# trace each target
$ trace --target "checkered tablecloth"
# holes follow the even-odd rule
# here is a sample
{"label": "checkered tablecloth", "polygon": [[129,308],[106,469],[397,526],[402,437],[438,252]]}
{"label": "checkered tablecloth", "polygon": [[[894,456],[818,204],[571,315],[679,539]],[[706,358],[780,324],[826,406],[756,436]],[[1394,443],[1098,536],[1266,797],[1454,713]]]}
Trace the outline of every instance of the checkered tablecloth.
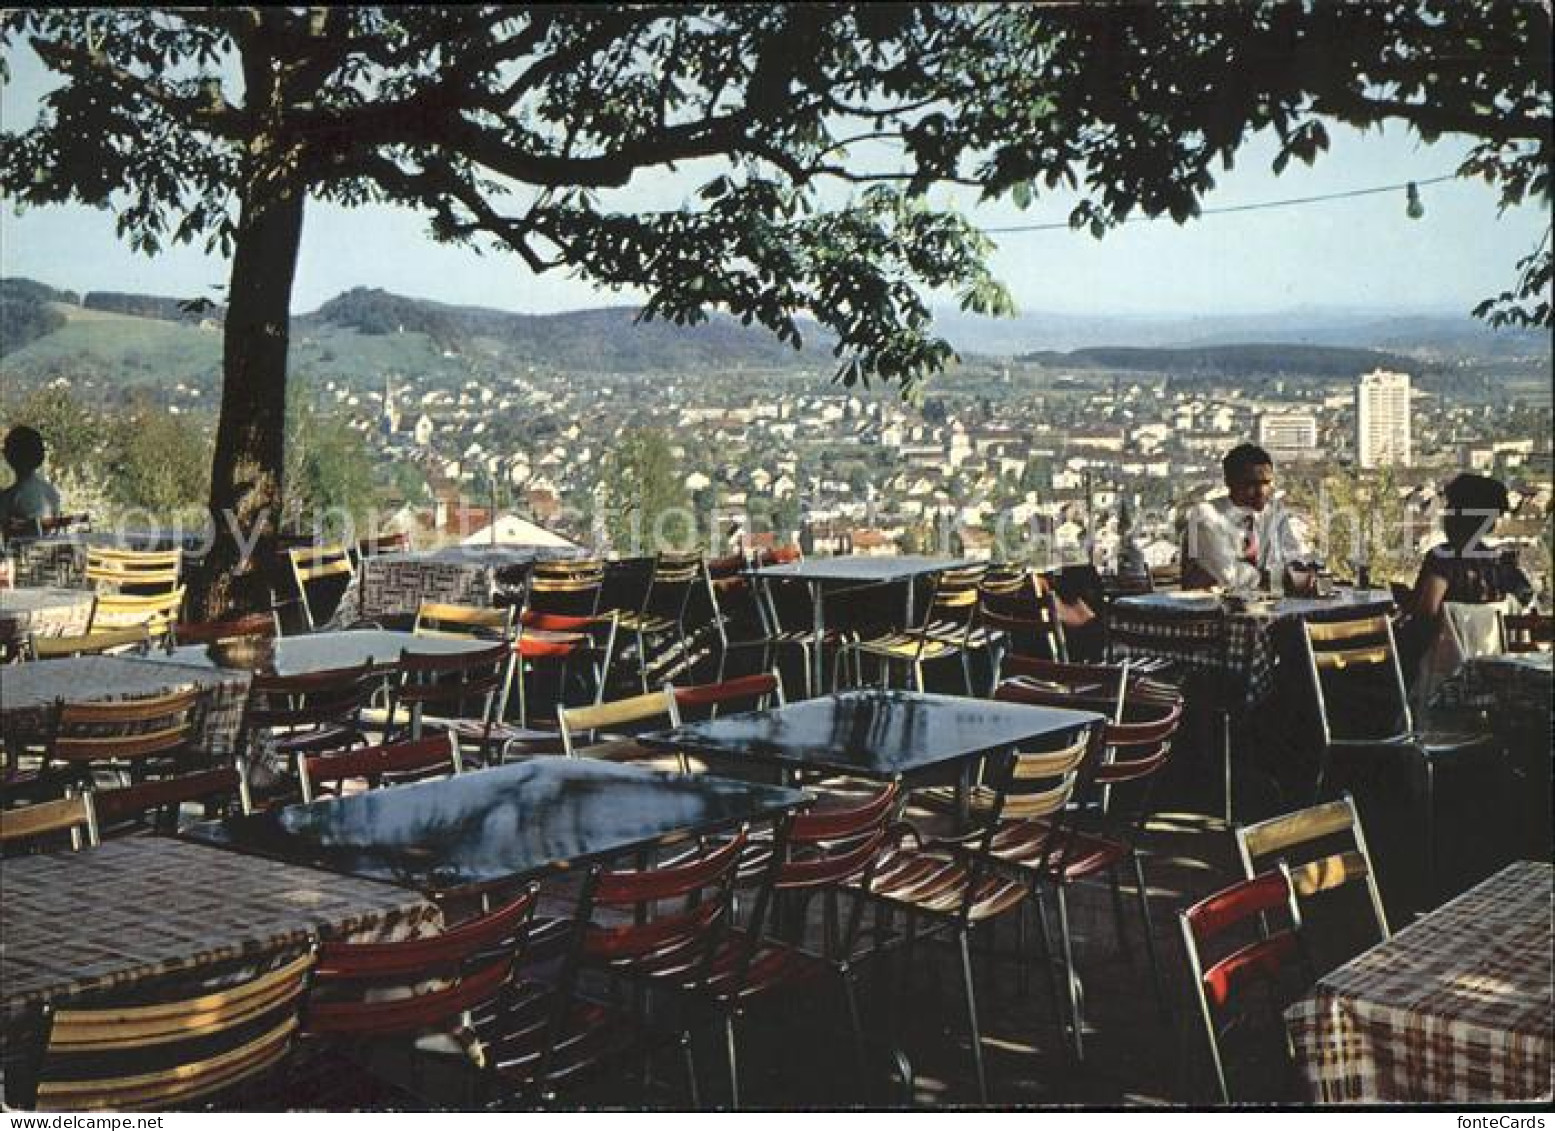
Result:
{"label": "checkered tablecloth", "polygon": [[1551,1099],[1552,987],[1552,885],[1555,873],[1550,864],[1524,861],[1512,865],[1319,981],[1312,996],[1287,1010],[1286,1019],[1300,1073],[1314,1101],[1328,1103],[1478,1103]]}
{"label": "checkered tablecloth", "polygon": [[423,601],[489,607],[500,593],[518,602],[528,571],[536,561],[576,557],[586,553],[581,548],[500,546],[494,547],[448,547],[438,550],[382,555],[365,558],[347,588],[328,627],[345,628],[360,621],[414,616]]}
{"label": "checkered tablecloth", "polygon": [[250,675],[244,672],[147,661],[125,656],[88,656],[9,665],[0,676],[0,730],[8,743],[19,739],[38,739],[46,733],[56,701],[95,702],[151,696],[193,687],[202,689],[201,715],[196,725],[201,749],[221,758],[234,752],[246,702]]}
{"label": "checkered tablecloth", "polygon": [[163,837],[136,837],[110,841],[82,852],[7,858],[0,870],[4,933],[0,949],[0,986],[7,1015],[47,1000],[56,1000],[300,946],[318,936],[364,941],[388,941],[437,933],[443,921],[437,908],[415,893],[387,885],[327,873]]}
{"label": "checkered tablecloth", "polygon": [[51,587],[0,589],[0,646],[24,640],[28,635],[47,636],[84,633],[90,619],[93,603],[93,594],[86,590]]}
{"label": "checkered tablecloth", "polygon": [[1273,690],[1280,652],[1278,633],[1309,616],[1345,613],[1361,616],[1389,610],[1392,606],[1391,596],[1384,591],[1345,591],[1341,597],[1332,599],[1283,598],[1242,610],[1231,610],[1207,595],[1164,593],[1120,598],[1114,603],[1112,617],[1127,620],[1131,611],[1192,613],[1218,610],[1222,619],[1224,646],[1217,650],[1173,649],[1167,636],[1161,645],[1145,650],[1120,646],[1113,650],[1118,658],[1138,656],[1164,658],[1182,668],[1221,676],[1228,682],[1233,699],[1246,709],[1261,703]]}

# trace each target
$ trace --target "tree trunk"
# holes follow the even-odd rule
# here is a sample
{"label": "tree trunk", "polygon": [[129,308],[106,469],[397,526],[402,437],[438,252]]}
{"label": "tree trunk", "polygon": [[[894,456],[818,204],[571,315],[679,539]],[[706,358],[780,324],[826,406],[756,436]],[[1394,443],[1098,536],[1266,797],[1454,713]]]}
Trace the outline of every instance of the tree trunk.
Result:
{"label": "tree trunk", "polygon": [[239,603],[242,578],[262,584],[280,523],[283,498],[289,310],[301,236],[305,193],[275,177],[257,175],[248,177],[235,239],[223,343],[223,389],[211,476],[210,514],[215,534],[191,604],[203,618],[217,617]]}

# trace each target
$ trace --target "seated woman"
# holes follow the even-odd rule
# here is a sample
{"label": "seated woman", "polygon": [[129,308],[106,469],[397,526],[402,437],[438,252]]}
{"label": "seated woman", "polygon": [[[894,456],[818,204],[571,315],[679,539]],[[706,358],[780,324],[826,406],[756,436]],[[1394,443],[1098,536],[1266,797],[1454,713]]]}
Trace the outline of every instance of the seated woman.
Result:
{"label": "seated woman", "polygon": [[1499,480],[1465,472],[1451,481],[1444,490],[1446,506],[1441,517],[1445,541],[1427,551],[1414,586],[1403,606],[1398,641],[1406,674],[1417,673],[1424,683],[1418,690],[1423,701],[1437,682],[1451,673],[1456,661],[1443,646],[1452,642],[1447,630],[1445,608],[1448,602],[1476,605],[1503,605],[1510,601],[1525,607],[1533,598],[1532,584],[1517,564],[1515,550],[1503,551],[1486,543],[1500,515],[1510,509],[1507,489]]}

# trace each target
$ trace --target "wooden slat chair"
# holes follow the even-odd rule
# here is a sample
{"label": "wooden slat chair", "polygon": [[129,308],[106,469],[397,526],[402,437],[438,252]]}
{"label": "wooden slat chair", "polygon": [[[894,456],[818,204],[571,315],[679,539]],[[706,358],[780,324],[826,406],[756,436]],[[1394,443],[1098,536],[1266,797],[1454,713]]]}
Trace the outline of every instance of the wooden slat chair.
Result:
{"label": "wooden slat chair", "polygon": [[589,706],[561,709],[558,716],[564,751],[568,757],[585,757],[611,761],[627,761],[685,772],[688,768],[685,755],[644,747],[630,737],[611,732],[626,726],[633,726],[639,731],[678,725],[674,689],[667,686],[661,690]]}
{"label": "wooden slat chair", "polygon": [[[1311,981],[1311,971],[1304,952],[1301,915],[1287,870],[1282,862],[1275,871],[1266,872],[1218,891],[1179,913],[1180,926],[1221,1103],[1232,1102],[1220,1046],[1228,1028],[1217,1018],[1234,1002],[1240,1001],[1256,986],[1272,992],[1274,1008],[1267,1011],[1269,1028],[1280,1027],[1281,983],[1295,967],[1305,967],[1299,982],[1304,985]],[[1226,949],[1224,954],[1206,965],[1204,950],[1209,943]],[[1280,918],[1287,918],[1288,925],[1275,925]]]}
{"label": "wooden slat chair", "polygon": [[359,667],[285,676],[258,673],[252,677],[237,749],[252,774],[255,761],[268,753],[284,764],[282,776],[289,793],[290,779],[295,777],[297,759],[305,755],[341,750],[368,742],[363,729],[363,713],[381,680],[367,663]]}
{"label": "wooden slat chair", "polygon": [[92,587],[100,591],[150,596],[163,595],[179,587],[182,568],[182,552],[178,550],[162,551],[142,551],[92,547],[87,550],[85,577]]}
{"label": "wooden slat chair", "polygon": [[[326,1066],[337,1091],[340,1080],[366,1072],[379,1077],[413,1106],[467,1108],[491,1103],[517,1088],[497,1075],[497,1065],[474,1031],[475,1018],[488,1038],[507,1025],[513,1037],[524,1032],[537,1044],[551,1035],[550,1012],[560,1004],[546,986],[521,981],[521,969],[533,950],[538,886],[533,883],[491,909],[428,937],[380,943],[324,942],[302,1021],[309,1041],[339,1055],[314,1055]],[[464,1054],[458,1058],[419,1052],[413,1041],[429,1035],[452,1037]],[[365,1049],[391,1052],[391,1056],[360,1056]]]}
{"label": "wooden slat chair", "polygon": [[313,631],[333,617],[355,572],[350,553],[341,544],[290,548],[286,552],[292,578],[297,590],[308,632]]}
{"label": "wooden slat chair", "polygon": [[88,634],[109,630],[144,627],[150,640],[160,641],[176,630],[186,590],[181,585],[164,594],[143,596],[114,593],[99,593],[95,598],[87,629]]}
{"label": "wooden slat chair", "polygon": [[413,547],[409,533],[401,531],[379,535],[358,540],[352,548],[353,566],[359,570],[363,560],[367,558],[408,552]]}
{"label": "wooden slat chair", "polygon": [[[650,667],[677,667],[689,669],[692,659],[685,619],[691,593],[702,577],[703,561],[700,553],[679,554],[666,552],[659,555],[655,561],[649,587],[639,608],[620,611],[619,628],[635,636],[640,685],[643,692],[648,691]],[[679,660],[667,655],[650,659],[649,643],[670,636],[674,637],[679,646]]]}
{"label": "wooden slat chair", "polygon": [[135,781],[189,769],[196,756],[193,746],[202,692],[196,688],[142,698],[83,703],[59,702],[45,746],[41,775],[89,787],[100,773],[118,774]]}
{"label": "wooden slat chair", "polygon": [[710,634],[705,634],[716,655],[715,681],[721,681],[730,673],[730,660],[737,655],[755,655],[754,667],[759,671],[770,667],[772,645],[763,603],[756,587],[746,575],[747,563],[742,553],[704,560],[703,581],[706,591],[706,601],[711,611]]}
{"label": "wooden slat chair", "polygon": [[411,649],[402,649],[390,693],[385,741],[420,738],[428,729],[454,733],[462,743],[475,745],[481,763],[489,762],[494,745],[503,739],[497,714],[510,680],[515,656],[514,644],[501,640],[484,649],[459,653],[418,653]]}
{"label": "wooden slat chair", "polygon": [[45,1015],[46,1041],[35,1078],[34,1099],[38,1111],[159,1110],[184,1107],[253,1086],[285,1061],[298,1030],[298,1014],[315,959],[311,950],[279,967],[222,990],[173,1000],[48,1009]]}
{"label": "wooden slat chair", "polygon": [[[1298,901],[1310,900],[1359,881],[1366,888],[1375,922],[1378,943],[1392,937],[1374,867],[1356,806],[1348,792],[1339,799],[1236,829],[1236,841],[1245,876],[1251,880],[1272,856],[1284,861],[1289,867],[1293,889]],[[1340,851],[1315,850],[1315,846],[1335,847],[1336,838],[1348,839],[1349,846]],[[1290,850],[1304,848],[1310,851],[1298,855]]]}
{"label": "wooden slat chair", "polygon": [[[1016,859],[1005,824],[1016,830],[1039,823],[1043,833],[1034,844],[1023,835],[1019,842],[1032,852],[1032,866],[1042,872],[1066,841],[1064,818],[1070,797],[1100,753],[1100,727],[1086,727],[1078,735],[1041,752],[1006,752],[991,773],[993,801],[980,826],[964,836],[926,843],[911,825],[899,825],[873,876],[869,897],[907,916],[906,944],[910,947],[921,932],[947,934],[955,939],[959,952],[965,1006],[979,1101],[987,1104],[988,1094],[971,961],[970,932],[1012,912],[1018,914],[1035,885],[1024,876],[1008,877],[1008,865]],[[918,847],[903,847],[910,838]],[[1040,916],[1045,938],[1047,920]]]}
{"label": "wooden slat chair", "polygon": [[357,783],[360,788],[375,789],[387,785],[460,774],[463,767],[457,736],[447,733],[387,745],[363,747],[340,753],[305,755],[298,759],[299,780],[304,803],[322,796],[341,796],[350,791],[347,783]]}
{"label": "wooden slat chair", "polygon": [[73,635],[47,636],[30,636],[25,653],[31,658],[41,660],[65,658],[77,656],[145,652],[151,641],[150,631],[145,624]]}
{"label": "wooden slat chair", "polygon": [[[699,1098],[690,1029],[699,1012],[713,1010],[717,999],[714,985],[718,941],[729,928],[734,880],[748,841],[743,829],[691,857],[653,868],[617,871],[595,867],[584,882],[577,915],[581,929],[576,932],[578,967],[642,989],[670,994],[686,1007],[669,1033],[653,1034],[646,1025],[647,1014],[638,1009],[636,1026],[622,1018],[616,1024],[641,1032],[640,1043],[666,1036],[681,1051],[685,1062],[692,1108],[698,1106]],[[573,988],[563,981],[563,993]]]}
{"label": "wooden slat chair", "polygon": [[685,722],[714,718],[732,711],[758,711],[786,704],[786,699],[780,672],[774,670],[705,684],[671,686],[677,712],[676,725]]}
{"label": "wooden slat chair", "polygon": [[565,561],[539,562],[534,565],[525,587],[524,608],[529,611],[570,616],[590,616],[600,611],[600,597],[606,574],[606,565],[596,559]]}
{"label": "wooden slat chair", "polygon": [[943,572],[936,579],[932,596],[920,625],[853,642],[843,652],[852,659],[855,669],[855,682],[862,682],[861,658],[867,655],[878,662],[883,681],[888,684],[891,664],[902,664],[910,675],[912,688],[924,691],[924,670],[927,664],[953,659],[959,661],[967,695],[974,693],[969,653],[979,644],[975,638],[980,583],[985,571],[983,567]]}
{"label": "wooden slat chair", "polygon": [[79,851],[83,844],[83,833],[87,847],[95,847],[99,842],[99,833],[91,793],[82,791],[62,798],[11,808],[0,808],[0,845],[8,846],[68,831],[72,849]]}
{"label": "wooden slat chair", "polygon": [[515,609],[511,607],[486,607],[423,601],[419,604],[412,631],[416,636],[464,639],[511,640],[514,634]]}
{"label": "wooden slat chair", "polygon": [[238,640],[251,640],[258,641],[272,639],[279,635],[279,627],[274,612],[257,612],[213,621],[180,623],[174,630],[177,644],[210,644]]}
{"label": "wooden slat chair", "polygon": [[1063,660],[1065,653],[1061,628],[1055,611],[1043,604],[1038,606],[1028,615],[1000,610],[997,606],[988,604],[985,598],[978,614],[980,625],[989,632],[998,634],[1002,642],[999,653],[1001,659],[1006,656],[1017,656],[1057,661]]}
{"label": "wooden slat chair", "polygon": [[90,795],[96,810],[102,839],[145,832],[179,831],[183,805],[200,802],[207,814],[213,806],[224,815],[236,813],[244,816],[252,812],[252,803],[246,779],[231,765],[115,788],[95,788]]}
{"label": "wooden slat chair", "polygon": [[[835,617],[829,617],[824,637],[817,639],[814,627],[816,613],[810,585],[800,578],[767,577],[759,579],[761,607],[764,611],[769,648],[763,653],[762,668],[768,668],[790,657],[798,658],[805,699],[820,693],[823,689],[814,686],[814,656],[818,650],[824,663],[829,653],[835,672],[842,650],[851,640],[835,626]],[[785,546],[757,551],[751,563],[754,569],[799,563],[805,560],[798,546]],[[836,596],[832,593],[828,607],[836,610]]]}
{"label": "wooden slat chair", "polygon": [[[899,788],[891,784],[858,801],[800,814],[783,823],[774,839],[778,851],[763,853],[755,904],[747,924],[726,934],[714,960],[711,990],[724,1024],[733,1109],[740,1105],[737,1021],[752,1009],[788,999],[787,995],[830,977],[838,981],[844,998],[860,1079],[866,1073],[866,1056],[856,986],[862,914],[871,891],[875,868],[898,808]],[[779,930],[778,900],[801,900],[822,899],[825,920],[817,946]],[[846,888],[850,898],[846,919],[841,918],[839,897]],[[739,867],[743,878],[750,858],[750,853]]]}
{"label": "wooden slat chair", "polygon": [[608,671],[614,655],[617,636],[617,617],[615,613],[575,615],[543,612],[526,608],[520,615],[514,681],[518,690],[520,727],[528,727],[534,712],[530,678],[548,670],[555,676],[555,702],[557,711],[567,702],[570,680],[578,664],[586,665],[590,672],[594,687],[593,701],[597,703],[604,699]]}
{"label": "wooden slat chair", "polygon": [[1555,617],[1535,612],[1524,614],[1500,614],[1500,633],[1503,651],[1510,653],[1525,653],[1549,649],[1555,642]]}
{"label": "wooden slat chair", "polygon": [[1423,836],[1418,856],[1426,861],[1425,901],[1434,901],[1438,885],[1435,788],[1438,767],[1446,763],[1463,764],[1470,759],[1490,767],[1499,755],[1489,733],[1422,733],[1416,730],[1390,619],[1381,613],[1367,616],[1305,621],[1302,637],[1319,719],[1322,748],[1313,799],[1322,800],[1334,774],[1336,759],[1363,766],[1387,751],[1405,754],[1420,785],[1421,811],[1417,825]]}

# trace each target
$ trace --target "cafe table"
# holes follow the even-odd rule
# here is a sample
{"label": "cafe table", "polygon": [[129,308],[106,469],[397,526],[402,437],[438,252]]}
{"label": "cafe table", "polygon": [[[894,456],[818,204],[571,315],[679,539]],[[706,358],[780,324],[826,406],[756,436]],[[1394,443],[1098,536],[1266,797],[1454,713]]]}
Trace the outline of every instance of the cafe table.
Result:
{"label": "cafe table", "polygon": [[[1219,653],[1194,650],[1173,651],[1167,646],[1139,654],[1168,660],[1226,677],[1242,707],[1252,707],[1263,701],[1272,690],[1280,651],[1280,633],[1308,619],[1359,616],[1391,611],[1394,605],[1390,591],[1339,587],[1328,597],[1288,597],[1258,593],[1244,600],[1209,591],[1167,591],[1121,597],[1113,602],[1114,616],[1126,618],[1129,611],[1163,614],[1215,613],[1223,620],[1226,646]],[[1117,659],[1130,658],[1128,648],[1117,647]]]}
{"label": "cafe table", "polygon": [[51,586],[4,589],[0,589],[0,650],[15,645],[31,635],[48,636],[85,633],[95,601],[91,591]]}
{"label": "cafe table", "polygon": [[0,989],[7,1017],[36,1005],[277,952],[319,936],[364,941],[388,941],[434,933],[442,927],[440,911],[418,895],[402,889],[214,849],[169,837],[130,837],[110,841],[88,850],[6,858],[0,868],[4,934],[0,954]]}
{"label": "cafe table", "polygon": [[852,589],[906,583],[903,627],[914,624],[915,587],[919,579],[978,564],[969,560],[908,555],[879,557],[860,555],[845,555],[833,557],[808,558],[801,561],[761,567],[750,572],[764,584],[787,579],[803,582],[808,586],[813,614],[813,633],[817,643],[812,658],[811,687],[822,688],[822,650],[819,644],[826,632],[825,603],[828,592],[835,598]]}
{"label": "cafe table", "polygon": [[756,822],[771,821],[812,801],[809,794],[794,789],[748,783],[714,776],[671,773],[585,759],[540,756],[450,777],[193,825],[181,835],[207,845],[431,893],[472,893]]}
{"label": "cafe table", "polygon": [[366,664],[386,670],[396,664],[403,650],[419,653],[454,654],[490,649],[496,641],[415,635],[411,632],[380,629],[337,630],[263,640],[236,639],[181,647],[147,656],[148,661],[195,668],[237,670],[289,676],[360,667]]}
{"label": "cafe table", "polygon": [[771,767],[788,777],[805,770],[915,786],[951,781],[958,785],[958,807],[963,824],[973,772],[985,755],[1056,736],[1102,721],[1102,716],[1092,712],[897,690],[858,689],[805,700],[768,710],[716,717],[638,738],[645,745],[725,759],[726,764]]}
{"label": "cafe table", "polygon": [[500,594],[516,603],[531,567],[538,561],[578,558],[588,554],[584,547],[501,545],[489,546],[453,546],[433,550],[373,555],[363,558],[343,594],[329,627],[346,627],[357,622],[413,618],[422,602],[492,606]]}
{"label": "cafe table", "polygon": [[113,655],[72,657],[10,665],[0,670],[0,731],[8,745],[19,739],[42,737],[49,729],[51,712],[57,702],[98,702],[147,697],[193,688],[201,690],[202,712],[197,725],[201,749],[220,756],[234,751],[250,680],[246,673],[222,670],[206,665],[167,662],[165,657]]}
{"label": "cafe table", "polygon": [[1300,1077],[1311,1099],[1321,1103],[1418,1103],[1473,1104],[1550,1099],[1552,1094],[1551,1021],[1555,998],[1551,892],[1555,871],[1548,862],[1519,861],[1511,865],[1321,979],[1310,996],[1290,1007],[1284,1015]]}

